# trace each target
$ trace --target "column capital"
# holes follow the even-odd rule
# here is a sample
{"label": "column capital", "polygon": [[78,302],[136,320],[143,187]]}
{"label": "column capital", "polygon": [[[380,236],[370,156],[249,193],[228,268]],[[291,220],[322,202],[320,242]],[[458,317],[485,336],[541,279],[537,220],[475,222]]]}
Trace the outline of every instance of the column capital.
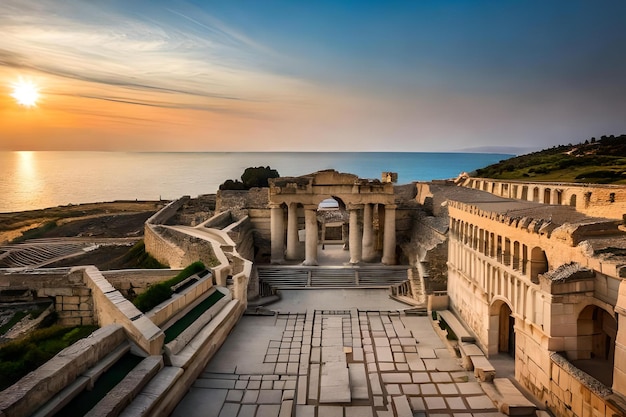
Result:
{"label": "column capital", "polygon": [[346,206],[347,209],[350,210],[358,210],[363,209],[364,205],[365,204],[349,203]]}
{"label": "column capital", "polygon": [[284,203],[269,203],[268,205],[270,209],[273,209],[282,208],[282,204]]}
{"label": "column capital", "polygon": [[313,204],[303,204],[303,208],[306,210],[317,210],[319,207],[319,205]]}
{"label": "column capital", "polygon": [[384,206],[386,210],[389,209],[395,209],[399,206],[395,204],[385,204]]}

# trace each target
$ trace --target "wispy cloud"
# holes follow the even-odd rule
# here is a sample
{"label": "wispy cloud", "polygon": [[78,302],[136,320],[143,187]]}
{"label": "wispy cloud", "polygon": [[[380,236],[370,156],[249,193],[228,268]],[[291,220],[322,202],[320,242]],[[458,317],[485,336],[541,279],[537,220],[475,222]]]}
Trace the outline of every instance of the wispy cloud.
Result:
{"label": "wispy cloud", "polygon": [[[57,77],[61,81],[53,93],[145,106],[247,114],[231,106],[221,105],[223,101],[264,102],[280,102],[293,96],[294,90],[305,91],[310,88],[301,81],[274,74],[264,69],[264,61],[280,59],[275,51],[254,41],[210,15],[186,3],[177,3],[177,8],[144,7],[141,13],[133,13],[110,1],[103,2],[35,0],[5,0],[0,11],[0,26],[3,40],[0,49],[0,67]],[[69,91],[60,86],[63,80],[83,82]],[[162,95],[149,102],[138,96],[146,92]]]}

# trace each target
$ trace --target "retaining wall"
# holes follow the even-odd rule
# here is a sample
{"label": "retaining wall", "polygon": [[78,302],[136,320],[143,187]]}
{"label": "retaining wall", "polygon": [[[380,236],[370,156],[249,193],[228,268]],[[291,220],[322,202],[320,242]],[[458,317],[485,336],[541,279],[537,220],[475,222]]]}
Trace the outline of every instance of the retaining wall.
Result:
{"label": "retaining wall", "polygon": [[90,266],[76,268],[75,271],[81,271],[85,284],[91,289],[94,303],[94,311],[97,322],[101,327],[115,323],[123,325],[129,337],[142,349],[149,355],[160,355],[165,336],[161,329],[140,311],[107,281],[97,268]]}
{"label": "retaining wall", "polygon": [[119,325],[112,325],[98,329],[88,337],[80,340],[60,352],[46,363],[24,377],[18,382],[0,393],[0,415],[8,417],[28,417],[89,368],[93,366],[116,347],[120,345],[125,339],[123,328]]}
{"label": "retaining wall", "polygon": [[179,270],[165,269],[143,270],[134,270],[129,270],[101,271],[102,275],[119,291],[127,298],[133,296],[143,293],[147,288],[156,283],[162,282],[174,277],[181,271]]}

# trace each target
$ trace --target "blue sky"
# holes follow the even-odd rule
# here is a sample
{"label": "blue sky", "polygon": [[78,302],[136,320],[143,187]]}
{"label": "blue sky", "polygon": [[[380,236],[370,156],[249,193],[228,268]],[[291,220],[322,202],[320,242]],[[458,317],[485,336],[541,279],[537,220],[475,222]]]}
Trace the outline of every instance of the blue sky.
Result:
{"label": "blue sky", "polygon": [[[223,151],[299,150],[330,151],[443,151],[511,147],[526,150],[579,142],[594,136],[626,133],[626,30],[626,1],[215,1],[115,1],[3,0],[0,16],[0,96],[0,149],[51,149]],[[28,80],[39,87],[40,97],[36,107],[17,106],[9,94],[19,80]]]}

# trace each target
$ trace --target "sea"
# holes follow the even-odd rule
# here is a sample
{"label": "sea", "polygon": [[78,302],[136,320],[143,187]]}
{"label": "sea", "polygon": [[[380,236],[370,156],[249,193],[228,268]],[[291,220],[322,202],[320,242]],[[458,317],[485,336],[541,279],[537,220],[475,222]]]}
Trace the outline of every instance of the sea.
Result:
{"label": "sea", "polygon": [[327,169],[354,174],[362,178],[380,179],[382,172],[392,171],[398,173],[398,185],[412,182],[456,178],[461,172],[469,172],[514,156],[509,154],[473,153],[366,152],[361,153],[307,152],[244,152],[222,153],[200,152],[86,152],[16,151],[12,152],[0,152],[0,213],[23,211],[75,204],[124,200],[171,200],[187,195],[194,197],[198,195],[216,193],[220,184],[229,179],[239,179],[246,167],[269,166],[279,172],[280,176],[300,176]]}

